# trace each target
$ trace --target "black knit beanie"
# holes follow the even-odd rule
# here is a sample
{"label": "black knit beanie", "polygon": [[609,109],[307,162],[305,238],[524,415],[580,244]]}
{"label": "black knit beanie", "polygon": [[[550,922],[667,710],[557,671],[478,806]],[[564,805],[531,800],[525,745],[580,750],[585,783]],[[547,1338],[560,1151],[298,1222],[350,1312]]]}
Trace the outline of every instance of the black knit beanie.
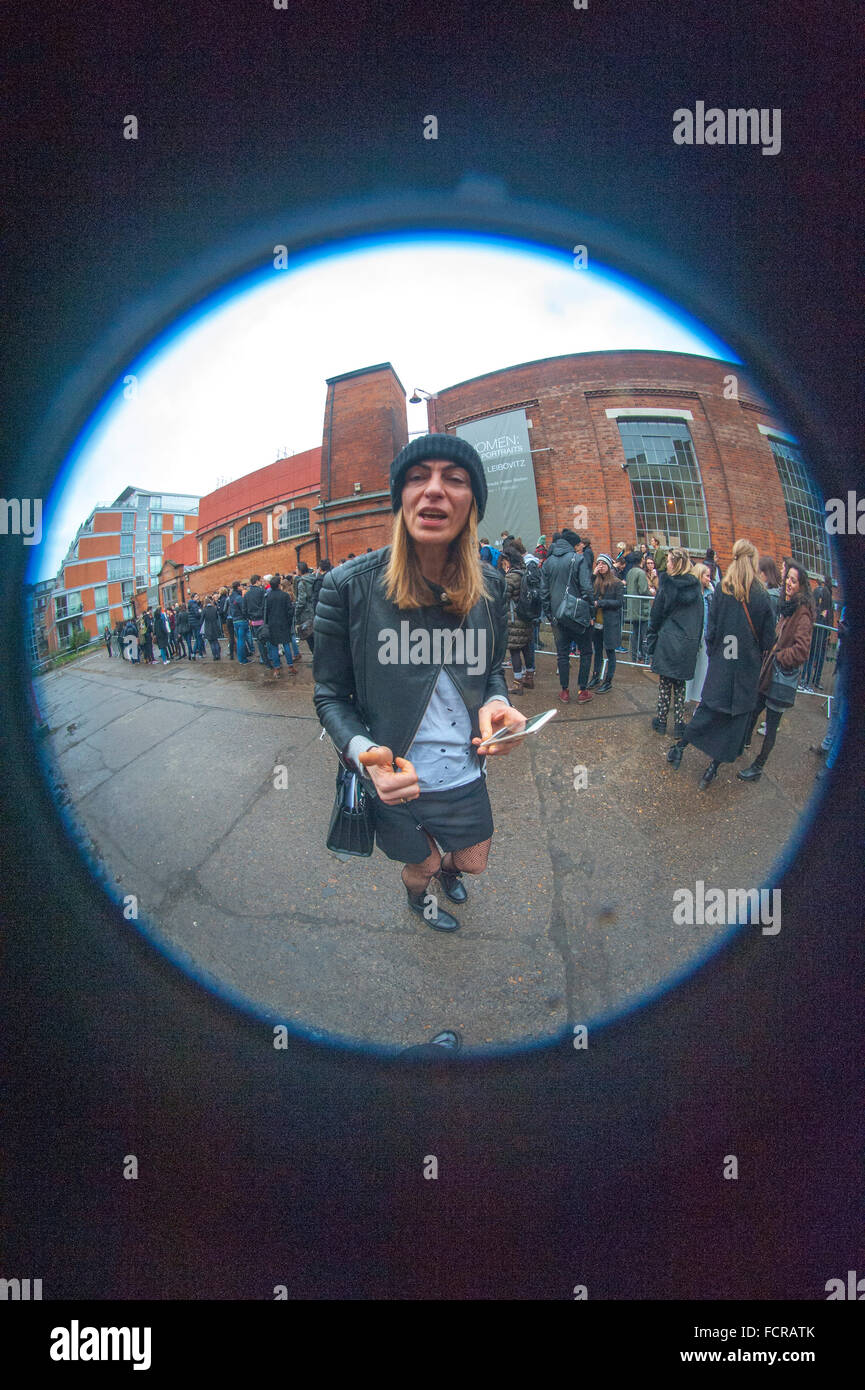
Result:
{"label": "black knit beanie", "polygon": [[476,450],[465,440],[457,436],[446,434],[427,434],[411,441],[401,450],[393,461],[390,471],[390,487],[393,511],[397,513],[401,504],[401,496],[406,472],[412,465],[437,459],[447,460],[466,469],[469,474],[472,490],[477,506],[477,520],[481,520],[484,514],[488,490],[482,461]]}

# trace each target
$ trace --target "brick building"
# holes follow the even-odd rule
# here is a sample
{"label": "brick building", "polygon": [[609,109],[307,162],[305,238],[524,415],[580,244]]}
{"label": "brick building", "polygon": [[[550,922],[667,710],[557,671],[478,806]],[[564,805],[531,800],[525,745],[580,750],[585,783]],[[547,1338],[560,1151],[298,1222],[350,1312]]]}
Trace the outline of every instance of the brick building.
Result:
{"label": "brick building", "polygon": [[[722,566],[728,562],[734,539],[747,535],[762,552],[799,559],[813,575],[831,571],[822,500],[793,439],[740,365],[685,353],[633,350],[574,354],[516,365],[445,388],[427,402],[429,430],[485,439],[491,453],[484,455],[492,497],[498,469],[509,468],[507,446],[522,450],[525,545],[533,549],[539,535],[570,525],[590,535],[595,554],[654,535],[699,555],[711,544]],[[166,548],[159,583],[164,603],[211,591],[255,573],[292,572],[301,558],[313,567],[322,556],[335,562],[389,542],[392,516],[389,493],[389,463],[408,439],[405,390],[389,362],[328,379],[321,446],[261,468],[201,499],[196,533]],[[480,530],[493,539],[492,507]]]}
{"label": "brick building", "polygon": [[84,631],[91,639],[135,610],[137,593],[139,607],[156,600],[156,578],[162,566],[163,549],[197,526],[198,498],[191,495],[163,495],[129,487],[112,503],[97,506],[79,529],[57,576],[45,621],[45,630],[49,649],[56,652],[69,645],[73,632]]}
{"label": "brick building", "polygon": [[[589,532],[595,554],[658,533],[667,544],[681,544],[696,555],[712,545],[722,565],[728,561],[734,540],[745,535],[762,551],[776,556],[791,555],[804,562],[812,573],[824,573],[830,564],[822,500],[808,473],[796,443],[738,365],[691,354],[634,350],[568,355],[515,366],[446,388],[428,403],[430,432],[456,432],[472,422],[510,412],[526,412],[541,534],[572,524],[576,509],[585,509],[581,528]],[[522,537],[531,549],[537,536]]]}

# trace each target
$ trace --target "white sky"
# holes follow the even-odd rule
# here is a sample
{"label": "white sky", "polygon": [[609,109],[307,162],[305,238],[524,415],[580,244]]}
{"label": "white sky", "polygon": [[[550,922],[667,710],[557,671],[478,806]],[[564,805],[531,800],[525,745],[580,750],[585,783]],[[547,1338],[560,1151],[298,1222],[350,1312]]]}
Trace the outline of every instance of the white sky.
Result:
{"label": "white sky", "polygon": [[[633,348],[680,351],[736,359],[710,332],[603,271],[574,269],[571,258],[508,243],[464,239],[449,235],[352,248],[282,271],[277,270],[159,340],[145,357],[127,367],[138,379],[137,396],[125,399],[120,380],[113,405],[75,448],[74,468],[44,510],[42,544],[33,556],[30,582],[54,576],[77,529],[97,503],[111,502],[128,484],[152,491],[200,495],[272,462],[283,450],[298,453],[321,444],[327,377],[390,360],[409,396],[417,386],[432,393],[466,379],[526,361],[573,352]],[[408,431],[423,432],[427,426],[425,405],[408,406]]]}

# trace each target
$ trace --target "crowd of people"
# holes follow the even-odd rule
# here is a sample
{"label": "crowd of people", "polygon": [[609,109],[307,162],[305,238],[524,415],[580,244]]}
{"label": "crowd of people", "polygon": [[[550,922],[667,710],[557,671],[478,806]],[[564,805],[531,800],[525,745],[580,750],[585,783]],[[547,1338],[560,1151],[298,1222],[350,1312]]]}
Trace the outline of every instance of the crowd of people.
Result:
{"label": "crowd of people", "polygon": [[[666,757],[676,770],[689,743],[705,752],[711,759],[698,784],[705,791],[724,762],[734,762],[751,747],[755,731],[764,740],[752,764],[736,773],[742,781],[758,781],[774,745],[783,712],[794,704],[796,692],[822,692],[823,670],[834,613],[831,581],[822,575],[813,591],[806,568],[786,557],[779,568],[772,556],[760,556],[748,539],[737,540],[723,577],[712,548],[696,563],[684,548],[663,546],[658,536],[594,557],[589,539],[566,527],[554,535],[549,550],[543,535],[530,556],[519,538],[503,533],[498,547],[482,538],[480,557],[505,573],[509,604],[508,642],[515,683],[508,688],[511,696],[533,687],[538,631],[535,613],[551,623],[555,642],[561,702],[570,701],[571,656],[578,656],[578,703],[611,690],[619,651],[629,651],[631,662],[648,666],[658,677],[658,708],[651,727],[666,735],[672,707],[674,741]],[[812,752],[831,756],[840,724],[839,700],[835,698],[831,732]],[[846,633],[846,610],[841,611],[836,659],[840,670]],[[629,649],[622,643],[623,619],[630,622]],[[698,706],[686,723],[686,704]]]}
{"label": "crowd of people", "polygon": [[[314,654],[314,706],[340,764],[327,844],[344,858],[379,850],[399,864],[408,908],[436,931],[458,931],[459,919],[427,888],[435,877],[451,906],[467,901],[466,878],[485,872],[494,828],[486,781],[488,760],[520,749],[527,721],[516,700],[534,687],[542,621],[551,625],[561,701],[568,703],[572,657],[576,658],[579,703],[611,691],[620,652],[649,667],[659,680],[654,730],[674,735],[665,759],[677,771],[690,744],[711,758],[699,784],[706,789],[724,762],[733,763],[761,736],[759,753],[738,775],[745,783],[760,779],[785,712],[805,685],[819,689],[833,610],[830,584],[813,587],[801,563],[759,556],[750,540],[738,539],[723,574],[711,549],[698,564],[680,545],[663,544],[659,536],[595,556],[589,538],[566,527],[528,552],[520,537],[504,532],[494,545],[479,532],[488,497],[484,464],[470,444],[454,435],[436,434],[414,439],[398,453],[389,469],[393,527],[391,544],[332,566],[324,559],[313,572],[301,561],[294,575],[253,576],[205,597],[147,611],[117,633],[127,659],[168,662],[185,659],[222,659],[221,642],[228,636],[230,660],[258,660],[278,674],[282,659],[294,671],[303,639]],[[843,677],[825,737],[815,748],[831,766],[841,742]],[[381,636],[399,630],[410,640],[410,654],[394,664],[382,662]],[[842,610],[837,651],[840,668],[847,639],[846,610]],[[450,659],[429,658],[434,638]],[[686,718],[689,698],[697,708]]]}
{"label": "crowd of people", "polygon": [[154,664],[158,659],[164,666],[178,660],[204,660],[209,646],[212,661],[222,660],[222,641],[228,640],[228,659],[246,665],[257,657],[260,664],[269,667],[277,678],[281,674],[283,657],[289,674],[295,675],[300,655],[299,640],[305,641],[311,654],[314,648],[313,623],[318,594],[326,574],[333,566],[324,558],[313,572],[305,561],[299,561],[294,575],[252,575],[248,583],[237,580],[208,595],[192,594],[187,602],[146,608],[138,617],[118,621],[113,631],[107,625],[102,634],[110,657],[113,651],[134,663]]}
{"label": "crowd of people", "polygon": [[[733,762],[750,749],[755,732],[763,741],[753,763],[736,774],[744,781],[758,780],[775,743],[783,712],[793,704],[797,691],[821,692],[829,634],[834,629],[832,585],[823,575],[813,590],[805,568],[786,557],[779,566],[745,539],[735,542],[731,562],[723,576],[712,549],[697,563],[680,547],[667,548],[657,536],[595,556],[589,538],[566,527],[528,552],[521,538],[503,531],[497,544],[481,538],[478,556],[504,576],[508,615],[509,697],[535,688],[535,651],[542,650],[541,622],[552,626],[561,702],[570,701],[571,657],[577,657],[577,702],[584,703],[612,689],[619,654],[658,675],[658,708],[651,727],[665,735],[671,722],[674,741],[666,756],[676,770],[689,743],[711,758],[699,782],[706,789],[724,762]],[[301,640],[314,652],[314,619],[321,585],[333,564],[323,558],[314,571],[302,560],[293,575],[253,575],[205,596],[193,593],[187,602],[150,608],[104,632],[106,647],[136,663],[187,661],[223,659],[222,643],[228,640],[227,658],[244,665],[256,660],[279,677],[284,661],[288,674],[296,676]],[[840,709],[837,698],[826,738],[812,750],[830,760],[839,729]],[[846,624],[844,611],[838,626],[837,660],[840,671]],[[570,619],[563,616],[566,594],[572,599]],[[686,723],[686,705],[697,706]]]}

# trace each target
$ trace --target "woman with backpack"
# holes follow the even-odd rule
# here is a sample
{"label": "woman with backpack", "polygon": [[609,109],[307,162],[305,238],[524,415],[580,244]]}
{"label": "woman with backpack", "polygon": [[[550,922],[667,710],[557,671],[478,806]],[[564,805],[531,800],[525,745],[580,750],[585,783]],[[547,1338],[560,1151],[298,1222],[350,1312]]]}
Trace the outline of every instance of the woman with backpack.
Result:
{"label": "woman with backpack", "polygon": [[[594,569],[595,610],[592,626],[592,639],[594,651],[594,667],[593,676],[589,683],[589,689],[597,688],[599,694],[610,691],[616,667],[616,652],[621,640],[623,606],[626,586],[614,571],[612,557],[605,552],[598,556]],[[605,655],[607,662],[607,673],[602,683],[601,672]]]}
{"label": "woman with backpack", "polygon": [[700,790],[705,790],[717,775],[720,763],[735,761],[740,754],[743,740],[752,714],[763,657],[772,644],[773,623],[771,601],[758,577],[758,552],[750,541],[742,539],[735,541],[732,560],[720,585],[710,599],[706,633],[708,666],[696,712],[666,756],[675,769],[679,767],[684,749],[689,742],[712,758],[699,781]]}
{"label": "woman with backpack", "polygon": [[750,718],[744,749],[749,748],[757,721],[762,711],[766,709],[766,732],[760,752],[752,765],[736,773],[739,780],[758,781],[774,744],[784,710],[793,706],[801,673],[809,654],[815,617],[815,610],[807,571],[796,562],[787,562],[784,584],[784,600],[779,606],[775,640],[764,662],[759,676],[757,704]]}
{"label": "woman with backpack", "polygon": [[[534,677],[535,673],[533,619],[528,615],[531,605],[530,584],[536,587],[538,611],[540,606],[540,573],[537,565],[531,566],[531,573],[518,549],[512,544],[508,544],[503,551],[508,607],[508,635],[507,642],[512,663],[514,683],[508,687],[508,694],[517,695],[534,688]],[[522,596],[527,600],[521,604]]]}

